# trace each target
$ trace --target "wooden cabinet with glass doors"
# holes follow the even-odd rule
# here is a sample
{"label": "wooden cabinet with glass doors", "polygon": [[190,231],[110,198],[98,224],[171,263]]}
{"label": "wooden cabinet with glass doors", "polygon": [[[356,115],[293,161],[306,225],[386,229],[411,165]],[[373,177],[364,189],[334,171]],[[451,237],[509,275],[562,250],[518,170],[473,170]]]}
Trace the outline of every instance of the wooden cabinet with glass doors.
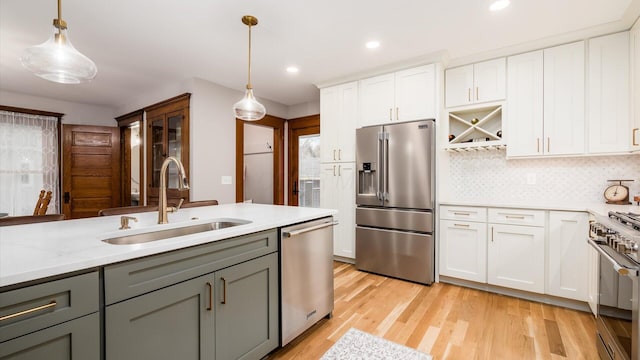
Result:
{"label": "wooden cabinet with glass doors", "polygon": [[[146,176],[147,186],[147,205],[156,205],[158,202],[161,166],[167,157],[175,157],[181,161],[186,172],[187,179],[189,179],[189,104],[190,94],[187,93],[145,108],[146,114],[147,132],[146,136],[147,142],[146,146],[147,152],[147,172]],[[167,173],[167,198],[168,204],[176,204],[182,199],[189,201],[189,190],[178,190],[178,171],[175,163],[170,163]]]}

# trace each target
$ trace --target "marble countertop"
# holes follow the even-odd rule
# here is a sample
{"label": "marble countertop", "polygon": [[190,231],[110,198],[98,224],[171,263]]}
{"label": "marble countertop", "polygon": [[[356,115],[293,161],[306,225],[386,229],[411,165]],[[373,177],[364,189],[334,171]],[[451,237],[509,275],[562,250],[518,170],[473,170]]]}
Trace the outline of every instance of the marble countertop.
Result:
{"label": "marble countertop", "polygon": [[440,201],[439,205],[464,206],[489,207],[496,208],[510,208],[529,209],[546,210],[569,211],[584,211],[603,216],[607,216],[609,211],[631,212],[640,214],[640,206],[634,205],[613,205],[602,203],[592,203],[586,202],[582,203],[578,202],[570,203],[562,202],[564,203],[545,202],[521,204],[513,203],[465,201]]}
{"label": "marble countertop", "polygon": [[[119,230],[121,216],[108,216],[24,225],[0,227],[0,287],[97,267],[119,262],[202,244],[337,214],[337,210],[310,208],[239,203],[214,206],[182,209],[174,214],[169,214],[169,224],[157,225],[157,212],[130,214],[137,218],[139,222],[129,222],[133,229]],[[249,220],[248,224],[169,239],[131,245],[116,245],[105,243],[103,239],[119,236],[173,228],[200,223],[204,223],[217,218],[229,218]]]}

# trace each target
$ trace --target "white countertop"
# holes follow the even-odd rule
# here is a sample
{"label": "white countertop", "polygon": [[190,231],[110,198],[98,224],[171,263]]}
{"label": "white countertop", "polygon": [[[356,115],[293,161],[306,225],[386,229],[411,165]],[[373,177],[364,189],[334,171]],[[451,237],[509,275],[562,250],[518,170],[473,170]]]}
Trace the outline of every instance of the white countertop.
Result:
{"label": "white countertop", "polygon": [[441,201],[439,205],[462,206],[489,207],[496,208],[509,208],[530,209],[547,210],[570,211],[584,211],[603,216],[607,216],[609,211],[627,212],[631,212],[640,214],[640,206],[632,205],[613,205],[602,203],[576,203],[559,203],[547,202],[520,204],[513,203],[487,202],[479,202],[473,201],[469,202],[465,201]]}
{"label": "white countertop", "polygon": [[[108,216],[34,224],[0,227],[0,287],[97,267],[141,257],[229,238],[337,214],[337,210],[310,208],[239,203],[205,207],[185,208],[174,214],[169,214],[169,224],[157,225],[157,212],[133,214],[139,221],[130,223],[132,230],[118,230],[120,223],[120,216]],[[108,238],[207,222],[216,218],[231,218],[249,220],[249,224],[174,238],[132,245],[115,245],[106,243],[101,240]],[[198,220],[190,219],[198,216]]]}

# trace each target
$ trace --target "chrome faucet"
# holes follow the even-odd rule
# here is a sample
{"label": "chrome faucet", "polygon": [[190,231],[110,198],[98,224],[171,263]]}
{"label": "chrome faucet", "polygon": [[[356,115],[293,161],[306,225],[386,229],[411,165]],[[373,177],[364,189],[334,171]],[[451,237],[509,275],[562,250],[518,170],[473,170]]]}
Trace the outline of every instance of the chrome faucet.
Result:
{"label": "chrome faucet", "polygon": [[188,181],[186,175],[183,165],[176,157],[167,157],[162,164],[160,174],[160,182],[158,206],[158,224],[164,224],[168,223],[167,212],[174,212],[178,210],[173,207],[167,207],[167,185],[166,174],[169,164],[173,161],[177,166],[180,179],[177,187],[181,190],[185,190],[189,189]]}

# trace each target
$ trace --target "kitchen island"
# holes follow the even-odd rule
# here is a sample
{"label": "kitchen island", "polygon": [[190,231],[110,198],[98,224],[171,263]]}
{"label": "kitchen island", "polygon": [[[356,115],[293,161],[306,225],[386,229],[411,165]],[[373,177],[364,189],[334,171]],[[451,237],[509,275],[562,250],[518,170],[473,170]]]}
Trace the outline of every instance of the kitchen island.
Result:
{"label": "kitchen island", "polygon": [[[261,358],[279,345],[278,229],[285,226],[333,215],[333,210],[251,204],[229,204],[219,206],[185,209],[169,216],[169,224],[157,225],[157,212],[133,214],[132,229],[119,230],[121,216],[114,216],[0,228],[0,344],[0,358],[20,352],[31,353],[30,358],[41,358],[53,353],[87,359],[148,358],[189,358],[206,359]],[[104,239],[209,223],[213,220],[247,222],[240,225],[166,239],[127,245],[108,244]]]}

